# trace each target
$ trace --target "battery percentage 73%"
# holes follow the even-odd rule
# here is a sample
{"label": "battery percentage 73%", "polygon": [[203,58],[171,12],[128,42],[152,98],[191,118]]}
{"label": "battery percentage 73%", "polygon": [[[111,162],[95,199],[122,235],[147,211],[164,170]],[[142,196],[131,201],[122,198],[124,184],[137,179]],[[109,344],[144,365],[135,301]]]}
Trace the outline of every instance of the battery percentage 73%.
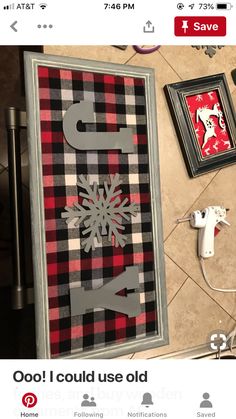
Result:
{"label": "battery percentage 73%", "polygon": [[199,9],[206,10],[213,10],[215,9],[215,5],[212,3],[199,3]]}

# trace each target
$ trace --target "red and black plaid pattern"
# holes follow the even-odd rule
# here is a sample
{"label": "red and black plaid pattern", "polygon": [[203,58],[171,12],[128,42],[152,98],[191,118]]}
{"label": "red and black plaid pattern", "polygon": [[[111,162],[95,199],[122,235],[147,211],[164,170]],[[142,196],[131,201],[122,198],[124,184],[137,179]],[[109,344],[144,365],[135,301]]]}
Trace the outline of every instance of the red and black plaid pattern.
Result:
{"label": "red and black plaid pattern", "polygon": [[[51,353],[53,357],[72,353],[76,351],[86,351],[106,347],[107,345],[123,343],[158,333],[156,314],[156,294],[154,276],[154,268],[149,180],[149,172],[144,79],[64,69],[59,69],[41,66],[38,70],[42,151],[46,238]],[[82,174],[89,178],[91,185],[95,180],[102,188],[104,181],[109,181],[109,175],[119,173],[122,183],[122,200],[126,197],[140,206],[140,212],[129,221],[124,221],[125,231],[128,241],[124,248],[116,248],[104,237],[102,243],[93,251],[85,252],[81,247],[82,227],[70,228],[61,216],[65,206],[73,206],[73,202],[78,202],[78,177]],[[72,286],[82,286],[88,289],[98,288],[123,272],[127,266],[137,265],[139,269],[140,297],[142,313],[134,318],[109,310],[97,309],[80,316],[71,317],[69,291]],[[97,151],[81,151],[73,149],[65,140],[62,127],[63,115],[72,104],[82,100],[93,102],[96,116],[96,123],[89,126],[90,131],[104,132],[115,131],[127,127],[132,128],[135,151],[131,154],[123,154],[119,150]]]}

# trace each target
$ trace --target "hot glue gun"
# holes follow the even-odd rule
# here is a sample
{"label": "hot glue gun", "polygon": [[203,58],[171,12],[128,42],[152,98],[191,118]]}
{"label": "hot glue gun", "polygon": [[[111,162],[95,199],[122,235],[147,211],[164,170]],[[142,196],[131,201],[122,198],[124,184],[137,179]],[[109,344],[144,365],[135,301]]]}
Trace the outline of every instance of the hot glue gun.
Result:
{"label": "hot glue gun", "polygon": [[193,211],[188,217],[179,219],[176,221],[179,222],[189,221],[191,226],[199,229],[198,236],[198,254],[199,258],[209,258],[214,256],[214,237],[215,227],[219,224],[223,224],[230,225],[226,220],[226,215],[228,210],[221,206],[209,206],[205,208],[206,209]]}

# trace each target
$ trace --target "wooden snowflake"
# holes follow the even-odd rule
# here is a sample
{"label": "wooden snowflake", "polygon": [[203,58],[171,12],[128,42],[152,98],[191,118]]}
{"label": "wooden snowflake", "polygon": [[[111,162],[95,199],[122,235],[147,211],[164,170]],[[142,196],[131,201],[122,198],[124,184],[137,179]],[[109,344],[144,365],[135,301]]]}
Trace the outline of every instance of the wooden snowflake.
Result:
{"label": "wooden snowflake", "polygon": [[83,197],[82,205],[74,202],[73,207],[65,207],[66,212],[61,213],[62,218],[66,218],[66,223],[75,228],[83,224],[85,228],[82,232],[83,236],[88,236],[82,241],[81,245],[87,253],[92,247],[94,251],[96,242],[101,243],[102,239],[102,236],[108,236],[108,239],[111,243],[114,236],[114,241],[115,247],[119,246],[124,247],[128,237],[121,233],[126,229],[122,224],[122,219],[130,220],[132,214],[135,217],[138,211],[138,206],[134,203],[127,204],[129,198],[125,198],[122,202],[120,197],[121,189],[115,190],[122,182],[119,178],[119,174],[115,174],[114,176],[110,176],[111,180],[111,184],[109,186],[106,181],[103,188],[99,188],[95,181],[91,187],[89,181],[83,175],[79,176],[79,182],[77,182],[77,186],[82,188],[86,192],[80,192],[79,196]]}

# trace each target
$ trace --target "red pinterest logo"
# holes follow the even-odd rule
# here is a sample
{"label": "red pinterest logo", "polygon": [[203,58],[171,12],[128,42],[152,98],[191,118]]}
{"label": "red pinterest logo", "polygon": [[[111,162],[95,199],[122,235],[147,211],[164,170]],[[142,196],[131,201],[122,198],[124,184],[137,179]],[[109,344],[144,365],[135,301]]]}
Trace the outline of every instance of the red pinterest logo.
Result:
{"label": "red pinterest logo", "polygon": [[37,403],[37,396],[33,393],[26,393],[22,398],[22,402],[25,407],[29,408],[33,408]]}

